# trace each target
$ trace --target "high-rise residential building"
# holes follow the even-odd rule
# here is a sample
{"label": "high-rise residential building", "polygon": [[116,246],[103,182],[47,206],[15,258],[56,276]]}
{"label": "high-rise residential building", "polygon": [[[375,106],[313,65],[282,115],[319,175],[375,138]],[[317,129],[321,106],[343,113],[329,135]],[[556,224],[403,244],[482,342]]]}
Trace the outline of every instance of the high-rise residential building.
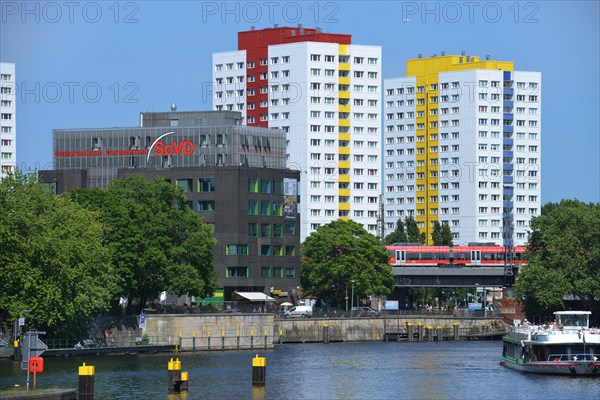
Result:
{"label": "high-rise residential building", "polygon": [[338,218],[359,222],[371,233],[376,234],[379,206],[381,158],[380,147],[381,47],[351,44],[351,35],[323,33],[318,29],[308,29],[300,27],[279,27],[238,32],[238,51],[213,53],[213,109],[218,110],[236,110],[242,112],[247,125],[282,129],[287,133],[287,167],[303,171],[300,185],[301,239],[303,240],[320,226]]}
{"label": "high-rise residential building", "polygon": [[413,216],[430,245],[433,222],[437,221],[450,226],[456,244],[475,242],[491,242],[501,245],[524,244],[527,240],[530,218],[540,213],[541,175],[541,72],[515,71],[513,62],[492,60],[466,55],[445,55],[407,60],[406,77],[386,79],[384,85],[384,220],[386,234],[394,230],[397,219]]}
{"label": "high-rise residential building", "polygon": [[16,105],[15,84],[16,80],[15,75],[15,64],[0,62],[0,179],[8,173],[12,172],[16,167]]}

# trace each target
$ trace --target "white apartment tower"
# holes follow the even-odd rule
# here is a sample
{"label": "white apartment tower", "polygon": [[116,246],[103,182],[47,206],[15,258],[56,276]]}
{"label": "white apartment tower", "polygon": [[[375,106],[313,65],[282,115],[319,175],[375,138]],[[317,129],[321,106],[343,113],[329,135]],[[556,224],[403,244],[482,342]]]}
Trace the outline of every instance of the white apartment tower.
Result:
{"label": "white apartment tower", "polygon": [[0,62],[0,179],[8,173],[12,172],[16,167],[16,103],[15,84],[16,80],[15,75],[15,64]]}
{"label": "white apartment tower", "polygon": [[485,60],[464,54],[407,60],[407,77],[384,80],[384,221],[386,234],[394,230],[397,219],[413,215],[430,245],[433,221],[450,225],[455,245],[476,242],[492,242],[498,245],[523,245],[527,240],[530,219],[541,212],[541,72],[514,71],[512,62]]}
{"label": "white apartment tower", "polygon": [[[360,222],[370,233],[377,234],[381,170],[380,124],[381,72],[381,47],[351,44],[351,35],[324,33],[317,29],[305,29],[300,26],[238,32],[238,51],[213,53],[213,109],[242,111],[247,125],[282,129],[287,132],[287,168],[302,170],[300,186],[301,241],[320,226],[338,218]],[[266,150],[258,144],[252,144],[258,152]]]}

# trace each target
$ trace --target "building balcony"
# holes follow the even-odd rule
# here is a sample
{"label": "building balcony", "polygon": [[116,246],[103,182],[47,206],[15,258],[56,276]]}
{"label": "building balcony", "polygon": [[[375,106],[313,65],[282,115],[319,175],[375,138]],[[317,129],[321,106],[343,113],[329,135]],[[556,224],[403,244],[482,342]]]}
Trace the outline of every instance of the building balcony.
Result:
{"label": "building balcony", "polygon": [[503,132],[508,132],[512,133],[514,130],[513,126],[509,125],[504,125],[503,128]]}
{"label": "building balcony", "polygon": [[350,92],[348,91],[339,91],[338,93],[338,97],[341,99],[350,99]]}
{"label": "building balcony", "polygon": [[338,150],[338,154],[343,155],[350,155],[350,151],[351,151],[350,147],[339,147]]}
{"label": "building balcony", "polygon": [[339,63],[338,65],[338,69],[341,71],[350,71],[350,64],[348,63]]}
{"label": "building balcony", "polygon": [[514,142],[515,141],[511,138],[503,138],[503,145],[508,145],[512,146]]}
{"label": "building balcony", "polygon": [[341,85],[350,85],[350,77],[339,77],[338,79],[338,83]]}
{"label": "building balcony", "polygon": [[512,184],[513,182],[513,177],[511,176],[503,176],[503,183],[506,184]]}
{"label": "building balcony", "polygon": [[348,56],[349,54],[348,49],[348,45],[344,44],[339,44],[339,55],[342,56]]}
{"label": "building balcony", "polygon": [[511,121],[512,121],[514,117],[512,113],[505,113],[503,114],[503,118],[506,122],[506,120]]}
{"label": "building balcony", "polygon": [[503,103],[503,107],[508,107],[513,108],[514,106],[514,102],[511,100],[504,100]]}
{"label": "building balcony", "polygon": [[339,219],[345,221],[349,221],[350,219],[350,217],[348,216],[339,216]]}
{"label": "building balcony", "polygon": [[341,113],[350,113],[350,106],[348,105],[339,105],[338,107],[338,111]]}
{"label": "building balcony", "polygon": [[349,197],[350,195],[350,189],[338,189],[338,195],[341,197]]}
{"label": "building balcony", "polygon": [[350,167],[350,161],[338,161],[338,167],[341,169],[349,169]]}
{"label": "building balcony", "polygon": [[[338,136],[338,140],[341,141],[350,141],[350,133],[339,133]],[[342,147],[341,145],[340,147]],[[341,120],[340,121],[341,123]]]}
{"label": "building balcony", "polygon": [[350,183],[350,175],[341,175],[341,173],[338,177],[338,181],[341,183]]}
{"label": "building balcony", "polygon": [[512,87],[508,88],[509,87],[504,87],[503,90],[503,94],[508,95],[513,95],[514,93],[514,89]]}

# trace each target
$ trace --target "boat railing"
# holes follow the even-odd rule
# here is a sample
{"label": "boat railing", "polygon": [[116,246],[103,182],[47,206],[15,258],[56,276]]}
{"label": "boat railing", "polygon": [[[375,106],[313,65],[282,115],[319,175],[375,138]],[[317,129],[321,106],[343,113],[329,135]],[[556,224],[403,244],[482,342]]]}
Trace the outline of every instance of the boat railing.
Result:
{"label": "boat railing", "polygon": [[549,354],[547,361],[554,362],[576,361],[581,362],[597,362],[600,358],[600,354],[594,354],[586,353],[584,354],[580,353],[572,354]]}

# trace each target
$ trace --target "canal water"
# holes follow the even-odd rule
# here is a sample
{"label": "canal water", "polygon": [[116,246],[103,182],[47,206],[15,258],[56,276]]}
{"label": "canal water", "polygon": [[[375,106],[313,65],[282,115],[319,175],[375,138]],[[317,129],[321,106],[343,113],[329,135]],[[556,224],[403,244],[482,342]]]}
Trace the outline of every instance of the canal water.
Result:
{"label": "canal water", "polygon": [[[387,342],[312,344],[287,344],[273,350],[183,353],[179,354],[183,371],[189,371],[189,392],[185,395],[167,395],[167,364],[172,354],[51,358],[45,359],[45,372],[37,379],[40,387],[77,388],[77,369],[83,362],[96,367],[95,386],[95,399],[167,399],[172,400],[213,399],[225,400],[234,399],[447,399],[595,399],[600,397],[600,379],[525,375],[500,366],[498,356],[503,348],[501,342],[474,341],[470,342],[439,342],[425,343]],[[19,369],[18,363],[8,360],[0,360],[0,389],[6,389],[16,384],[26,385],[26,372]],[[264,389],[253,389],[251,382],[251,359],[257,354],[267,359],[267,383]]]}

